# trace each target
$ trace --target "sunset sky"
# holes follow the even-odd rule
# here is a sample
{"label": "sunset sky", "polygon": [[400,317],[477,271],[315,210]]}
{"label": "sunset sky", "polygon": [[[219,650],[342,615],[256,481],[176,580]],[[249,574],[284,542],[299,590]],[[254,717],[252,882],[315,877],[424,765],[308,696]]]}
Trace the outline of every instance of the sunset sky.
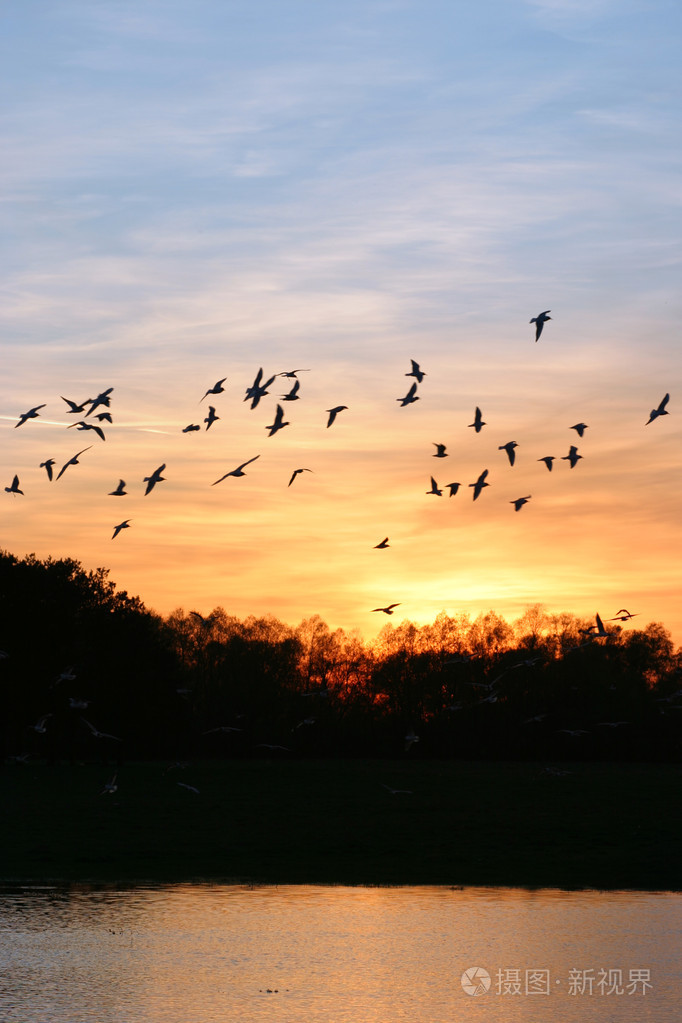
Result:
{"label": "sunset sky", "polygon": [[[14,554],[78,558],[87,569],[105,565],[116,583],[160,613],[220,606],[235,616],[273,614],[292,625],[312,614],[369,638],[387,623],[493,610],[512,620],[530,604],[607,620],[623,607],[640,615],[627,628],[661,620],[682,644],[681,160],[680,140],[682,15],[673,0],[418,0],[111,0],[27,0],[0,15],[2,58],[1,488],[18,475],[23,496],[2,492],[0,547]],[[102,422],[106,440],[76,428],[62,396],[81,403],[111,386],[112,425]],[[294,381],[279,376],[255,410],[243,398],[261,366],[265,377],[300,368],[300,401],[280,401]],[[413,358],[426,373],[415,403],[401,407]],[[51,483],[40,463],[53,457],[56,469],[89,445],[78,464]],[[163,463],[165,480],[145,497],[143,479]],[[487,468],[489,485],[474,503],[469,485]],[[532,318],[545,309],[552,315],[536,345]],[[279,400],[290,425],[268,438]],[[667,392],[670,414],[644,424]],[[254,456],[243,477],[214,481]],[[20,414],[43,403],[39,416],[16,428]],[[478,405],[486,424],[478,435],[470,426]],[[583,457],[573,469],[564,458],[573,444]],[[500,445],[518,442],[513,468]],[[348,405],[329,429],[326,409]],[[223,376],[225,392],[199,400]],[[399,602],[392,619],[371,609]],[[205,430],[209,402],[221,418]],[[122,477],[128,495],[108,496]],[[112,540],[113,527],[127,518],[131,525]],[[447,445],[447,458],[433,458],[438,442]],[[518,513],[509,502],[532,495]],[[538,458],[556,456],[551,474]],[[444,496],[429,495],[433,475]]]}

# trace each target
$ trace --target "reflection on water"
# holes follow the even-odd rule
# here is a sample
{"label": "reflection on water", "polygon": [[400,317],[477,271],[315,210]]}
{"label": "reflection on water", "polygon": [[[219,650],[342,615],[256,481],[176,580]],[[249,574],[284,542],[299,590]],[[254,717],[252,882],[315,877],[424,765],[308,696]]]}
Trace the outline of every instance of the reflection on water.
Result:
{"label": "reflection on water", "polygon": [[677,1022],[682,895],[669,893],[528,891],[512,889],[262,887],[183,885],[133,889],[33,886],[0,889],[0,947],[1,951],[0,1018],[5,1023],[194,1023],[221,1021],[259,1023],[465,1023],[471,1020],[540,1023],[555,1018],[563,1023]]}

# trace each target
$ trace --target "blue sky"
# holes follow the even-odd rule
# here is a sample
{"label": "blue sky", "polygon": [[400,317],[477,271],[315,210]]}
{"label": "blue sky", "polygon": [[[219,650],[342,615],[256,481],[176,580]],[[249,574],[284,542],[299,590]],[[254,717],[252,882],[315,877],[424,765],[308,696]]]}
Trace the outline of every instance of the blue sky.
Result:
{"label": "blue sky", "polygon": [[[682,635],[682,613],[677,608],[680,431],[674,415],[680,367],[680,12],[676,4],[555,0],[471,4],[437,2],[63,3],[46,1],[7,9],[2,16],[2,329],[5,371],[0,386],[3,474],[23,476],[26,501],[7,495],[3,545],[15,553],[62,554],[111,567],[113,579],[164,612],[185,601],[204,610],[219,603],[235,614],[273,612],[290,621],[318,611],[334,625],[373,629],[366,609],[401,598],[406,616],[429,621],[440,609],[518,613],[531,601],[586,614],[630,596]],[[48,488],[38,464],[49,451],[69,457],[74,438],[60,395],[80,399],[114,385],[115,424],[71,489]],[[257,416],[241,400],[260,365],[270,374],[301,367],[301,401],[291,406],[292,429],[266,440],[280,382]],[[165,497],[125,508],[135,528],[109,543],[118,512],[105,497],[119,478],[165,462],[170,470]],[[447,473],[467,485],[489,463],[494,487],[474,506],[426,498],[436,441],[451,444]],[[538,456],[568,451],[571,423],[588,421],[583,462],[562,479],[539,476]],[[211,434],[181,435],[204,391],[223,375],[228,379]],[[258,452],[252,473],[217,506],[210,482]],[[410,357],[427,369],[418,404],[401,409]],[[366,552],[390,529],[399,538],[378,571]],[[514,436],[522,456],[511,478],[496,449]],[[528,320],[544,308],[553,314],[537,347]],[[324,409],[343,402],[350,410],[331,432],[324,428]],[[667,391],[671,415],[643,429],[646,418]],[[479,439],[467,428],[477,404],[490,424]],[[18,414],[44,401],[41,417],[13,432]],[[523,491],[535,499],[510,522],[508,502]],[[291,469],[307,458],[315,472],[286,488]]]}

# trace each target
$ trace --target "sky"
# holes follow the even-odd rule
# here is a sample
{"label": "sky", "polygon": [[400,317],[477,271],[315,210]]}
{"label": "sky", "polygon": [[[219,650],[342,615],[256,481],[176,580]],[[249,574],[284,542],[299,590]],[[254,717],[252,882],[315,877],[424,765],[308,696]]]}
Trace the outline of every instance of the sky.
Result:
{"label": "sky", "polygon": [[[371,639],[384,624],[493,610],[512,621],[530,605],[607,620],[623,608],[639,615],[624,628],[661,621],[681,644],[682,472],[680,132],[682,13],[673,0],[343,0],[117,0],[28,0],[0,12],[1,117],[0,489],[18,475],[23,495],[1,492],[0,546],[13,554],[77,558],[86,569],[107,567],[115,583],[161,614],[221,607],[238,618],[271,614],[292,625],[311,615]],[[277,376],[256,408],[244,397],[262,367],[263,377],[298,370],[299,400],[283,401],[295,380]],[[85,418],[67,410],[109,388],[111,401]],[[56,470],[83,448],[83,458],[51,483],[40,463],[52,457]],[[74,425],[106,410],[105,440]],[[163,480],[146,496],[143,479],[163,464]],[[531,318],[545,310],[551,315],[537,343]],[[488,486],[474,502],[470,484],[486,469]],[[268,437],[279,402],[289,425]],[[667,393],[669,415],[646,421]],[[219,478],[253,457],[243,477]],[[40,404],[39,415],[17,426],[21,414]],[[478,406],[486,425],[477,433],[471,426]],[[426,374],[421,382],[409,375],[413,359]],[[500,446],[517,443],[514,466]],[[328,408],[347,406],[327,428]],[[572,444],[581,456],[574,468],[566,459]],[[415,382],[417,402],[400,403]],[[206,430],[209,403],[220,417]],[[371,609],[397,604],[392,618]],[[222,377],[224,391],[201,398]],[[122,478],[127,496],[110,496]],[[539,458],[555,456],[551,473]]]}

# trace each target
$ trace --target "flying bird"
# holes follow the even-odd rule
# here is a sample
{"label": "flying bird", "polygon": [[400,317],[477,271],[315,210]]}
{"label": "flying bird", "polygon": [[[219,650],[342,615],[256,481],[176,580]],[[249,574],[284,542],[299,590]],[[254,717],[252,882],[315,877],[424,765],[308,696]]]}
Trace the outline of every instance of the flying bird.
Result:
{"label": "flying bird", "polygon": [[408,751],[414,743],[419,742],[419,736],[415,734],[412,728],[409,733],[405,737],[405,751]]}
{"label": "flying bird", "polygon": [[285,401],[290,401],[299,400],[298,391],[300,387],[300,381],[296,379],[290,391],[286,394],[281,396],[281,399]]}
{"label": "flying bird", "polygon": [[80,421],[72,424],[67,428],[77,428],[79,431],[94,430],[103,441],[106,439],[102,428],[92,423],[87,423],[84,421]]}
{"label": "flying bird", "polygon": [[547,310],[542,312],[528,322],[536,324],[536,332],[535,341],[538,341],[543,329],[545,322],[552,319],[551,317],[547,315],[551,310]]}
{"label": "flying bird", "polygon": [[383,783],[382,782],[382,786],[393,795],[402,794],[413,794],[413,790],[409,790],[399,789],[393,788]]}
{"label": "flying bird", "polygon": [[420,369],[419,365],[416,361],[411,359],[411,371],[404,375],[415,377],[418,383],[421,383],[426,373]]}
{"label": "flying bird", "polygon": [[246,390],[244,401],[251,400],[251,409],[256,408],[262,398],[268,394],[267,388],[274,382],[276,375],[271,376],[264,384],[261,383],[263,375],[263,369],[260,367],[253,384]]}
{"label": "flying bird", "polygon": [[461,485],[458,481],[445,485],[449,487],[449,497],[455,496],[457,493]]}
{"label": "flying bird", "polygon": [[548,471],[552,471],[553,465],[553,461],[555,460],[555,456],[545,456],[537,460],[545,463]]}
{"label": "flying bird", "polygon": [[247,475],[244,471],[245,467],[258,459],[261,455],[257,455],[241,464],[235,469],[225,474],[211,485],[215,485],[221,482],[229,476],[240,477]]}
{"label": "flying bird", "polygon": [[66,402],[69,407],[67,414],[83,414],[85,410],[85,406],[89,403],[89,400],[79,404],[68,399],[62,396],[59,396]]}
{"label": "flying bird", "polygon": [[420,396],[416,395],[417,386],[417,382],[412,384],[412,385],[406,395],[402,398],[395,399],[400,403],[401,407],[404,407],[409,404],[418,401]]}
{"label": "flying bird", "polygon": [[660,416],[669,414],[666,409],[666,406],[670,397],[669,393],[666,394],[659,404],[657,408],[651,410],[649,419],[645,425],[647,425]]}
{"label": "flying bird", "polygon": [[435,442],[433,442],[437,449],[437,450],[433,457],[442,458],[447,457],[446,445]]}
{"label": "flying bird", "polygon": [[475,501],[479,496],[483,488],[491,485],[485,482],[489,470],[485,469],[479,476],[475,483],[469,484],[469,487],[474,487],[473,500]]}
{"label": "flying bird", "polygon": [[34,407],[25,413],[21,414],[18,421],[15,425],[15,429],[24,424],[28,419],[37,418],[39,415],[39,410],[45,407],[45,403],[41,404],[41,405]]}
{"label": "flying bird", "polygon": [[100,795],[109,794],[114,794],[118,790],[118,786],[116,782],[117,774],[114,774],[110,782],[106,783]]}
{"label": "flying bird", "polygon": [[393,609],[398,606],[400,606],[400,602],[383,607],[372,609],[371,613],[378,612],[382,612],[388,615],[392,615],[394,613]]}
{"label": "flying bird", "polygon": [[532,495],[528,495],[528,496],[517,499],[510,502],[515,505],[515,511],[518,512],[521,508],[526,503],[530,500]]}
{"label": "flying bird", "polygon": [[389,542],[389,537],[387,536],[378,544],[374,546],[374,549],[384,549],[390,546]]}
{"label": "flying bird", "polygon": [[347,406],[337,406],[333,408],[326,410],[329,413],[329,417],[327,423],[327,428],[329,428],[334,422],[339,412],[348,408]]}
{"label": "flying bird", "polygon": [[632,613],[625,609],[619,609],[617,615],[609,621],[626,621],[638,615],[640,613]]}
{"label": "flying bird", "polygon": [[201,428],[199,424],[190,424],[185,427],[182,430],[183,433],[186,433],[200,431]]}
{"label": "flying bird", "polygon": [[515,449],[518,445],[517,442],[511,441],[506,444],[498,447],[498,450],[502,450],[506,451],[509,461],[510,465],[513,466],[515,462]]}
{"label": "flying bird", "polygon": [[468,425],[474,428],[476,433],[480,432],[482,428],[486,423],[482,420],[482,416],[480,408],[476,406],[475,413],[475,419],[473,423]]}
{"label": "flying bird", "polygon": [[277,403],[274,423],[265,427],[269,432],[268,436],[270,437],[283,428],[291,424],[287,421],[285,422],[283,418],[284,413],[281,405]]}
{"label": "flying bird", "polygon": [[224,392],[223,384],[227,378],[222,378],[215,383],[212,388],[209,388],[202,397],[199,401],[203,401],[208,395],[216,395]]}
{"label": "flying bird", "polygon": [[108,496],[126,496],[127,492],[125,490],[125,481],[121,478],[115,490],[111,492],[109,492]]}
{"label": "flying bird", "polygon": [[278,375],[287,378],[296,378],[297,372],[304,372],[311,371],[308,369],[299,369],[301,368],[291,371],[287,371],[279,373]]}
{"label": "flying bird", "polygon": [[291,486],[297,476],[298,475],[305,471],[312,472],[314,471],[306,468],[298,468],[293,472],[288,484],[288,486]]}
{"label": "flying bird", "polygon": [[86,414],[87,417],[92,414],[96,408],[103,404],[106,408],[110,407],[110,395],[114,388],[110,387],[104,391],[97,395],[96,399],[88,399],[84,404],[90,404],[90,408]]}
{"label": "flying bird", "polygon": [[208,431],[215,421],[220,418],[216,413],[215,408],[209,404],[209,413],[207,417],[203,420],[206,425],[206,430]]}
{"label": "flying bird", "polygon": [[80,451],[65,463],[56,477],[57,481],[70,465],[75,465],[79,464],[78,459],[85,451],[90,450],[92,446],[91,445]]}
{"label": "flying bird", "polygon": [[587,424],[581,422],[574,425],[569,428],[577,431],[578,435],[582,438],[584,434],[584,431],[588,428]]}
{"label": "flying bird", "polygon": [[114,527],[114,532],[112,538],[113,540],[120,533],[122,529],[129,528],[130,519],[127,519],[122,522]]}
{"label": "flying bird", "polygon": [[52,481],[53,479],[53,467],[55,463],[54,459],[50,458],[44,462],[39,464],[39,467],[45,468],[49,480]]}
{"label": "flying bird", "polygon": [[4,488],[6,492],[15,494],[24,495],[23,490],[19,489],[19,479],[17,475],[15,475],[12,481],[11,486]]}
{"label": "flying bird", "polygon": [[81,717],[81,719],[88,728],[91,734],[95,738],[102,738],[120,742],[123,741],[119,738],[110,734],[101,732],[85,718]]}
{"label": "flying bird", "polygon": [[432,476],[430,477],[431,483],[431,489],[425,493],[428,495],[442,496],[442,490],[438,488],[438,486],[434,478]]}
{"label": "flying bird", "polygon": [[583,456],[578,454],[577,447],[572,445],[569,450],[569,454],[566,456],[562,456],[562,460],[568,460],[570,464],[570,468],[574,468],[577,463]]}
{"label": "flying bird", "polygon": [[43,735],[46,731],[46,723],[53,714],[49,713],[40,718],[36,724],[27,726],[36,732]]}
{"label": "flying bird", "polygon": [[148,495],[157,483],[164,481],[165,479],[161,474],[167,464],[164,463],[156,469],[155,469],[153,473],[148,477],[143,478],[143,482],[147,483],[144,496]]}
{"label": "flying bird", "polygon": [[99,422],[107,422],[113,425],[113,421],[111,413],[107,412],[102,413],[98,413],[95,417]]}

